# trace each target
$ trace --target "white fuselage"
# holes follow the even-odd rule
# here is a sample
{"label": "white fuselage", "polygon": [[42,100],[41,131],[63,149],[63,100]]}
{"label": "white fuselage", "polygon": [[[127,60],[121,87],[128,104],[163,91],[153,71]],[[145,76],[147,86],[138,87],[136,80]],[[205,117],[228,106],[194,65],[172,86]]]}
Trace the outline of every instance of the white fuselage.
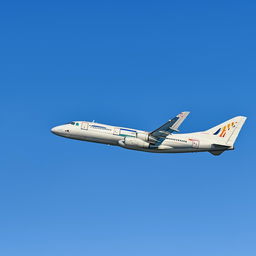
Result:
{"label": "white fuselage", "polygon": [[210,135],[205,132],[190,133],[184,134],[170,134],[161,140],[156,142],[152,141],[149,135],[149,132],[133,129],[113,126],[91,122],[81,121],[71,122],[71,123],[54,127],[51,131],[55,134],[61,136],[68,138],[73,139],[119,146],[129,149],[149,152],[162,153],[196,152],[222,150],[214,145]]}

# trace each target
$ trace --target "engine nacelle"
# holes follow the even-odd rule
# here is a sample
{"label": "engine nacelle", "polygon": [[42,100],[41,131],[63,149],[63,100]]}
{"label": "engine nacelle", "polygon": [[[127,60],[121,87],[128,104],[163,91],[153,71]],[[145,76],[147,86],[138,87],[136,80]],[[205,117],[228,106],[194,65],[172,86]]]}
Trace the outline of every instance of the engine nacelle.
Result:
{"label": "engine nacelle", "polygon": [[129,137],[125,137],[124,140],[121,140],[118,142],[120,146],[124,147],[137,148],[149,148],[149,143],[137,138]]}
{"label": "engine nacelle", "polygon": [[149,133],[139,132],[137,132],[137,138],[143,141],[150,142],[148,143],[153,143],[153,145],[156,141],[154,138],[149,135]]}
{"label": "engine nacelle", "polygon": [[143,140],[141,141],[146,141],[147,142],[148,141],[148,137],[149,137],[147,133],[139,132],[137,132],[137,135],[136,135],[138,139]]}

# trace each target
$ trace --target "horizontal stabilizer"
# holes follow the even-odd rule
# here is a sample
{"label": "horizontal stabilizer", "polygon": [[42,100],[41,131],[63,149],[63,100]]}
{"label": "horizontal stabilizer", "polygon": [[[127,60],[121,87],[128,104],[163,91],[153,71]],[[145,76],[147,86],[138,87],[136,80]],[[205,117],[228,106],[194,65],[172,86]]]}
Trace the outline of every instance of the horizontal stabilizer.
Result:
{"label": "horizontal stabilizer", "polygon": [[225,149],[232,147],[231,146],[224,144],[212,144],[213,147],[215,147],[219,149],[220,148],[224,148],[222,149],[226,148]]}

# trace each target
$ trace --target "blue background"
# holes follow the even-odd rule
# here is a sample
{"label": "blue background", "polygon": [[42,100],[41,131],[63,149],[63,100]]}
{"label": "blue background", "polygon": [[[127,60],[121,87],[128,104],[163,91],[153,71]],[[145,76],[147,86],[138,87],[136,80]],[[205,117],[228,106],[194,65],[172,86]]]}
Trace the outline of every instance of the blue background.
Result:
{"label": "blue background", "polygon": [[[199,256],[256,255],[255,116],[256,23],[255,12],[255,1],[61,1],[8,1],[1,3],[0,14],[0,75],[1,139],[0,156],[1,160],[0,183],[0,255],[25,256],[88,255],[92,256],[191,255]],[[64,139],[50,134],[50,128],[72,120],[87,120],[140,129],[153,130],[181,111],[191,111],[191,115],[181,127],[182,133],[207,129],[237,115],[246,115],[248,119],[236,143],[236,149],[216,157],[208,153],[188,154],[153,154],[126,150],[121,148]]]}

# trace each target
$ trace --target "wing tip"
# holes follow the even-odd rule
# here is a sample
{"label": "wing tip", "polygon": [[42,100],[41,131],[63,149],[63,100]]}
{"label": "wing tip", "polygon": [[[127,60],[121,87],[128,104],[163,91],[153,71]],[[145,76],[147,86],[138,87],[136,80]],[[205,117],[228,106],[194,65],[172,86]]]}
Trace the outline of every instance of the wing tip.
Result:
{"label": "wing tip", "polygon": [[186,118],[190,113],[190,111],[185,111],[181,112],[181,113],[177,115],[177,117],[181,117]]}

